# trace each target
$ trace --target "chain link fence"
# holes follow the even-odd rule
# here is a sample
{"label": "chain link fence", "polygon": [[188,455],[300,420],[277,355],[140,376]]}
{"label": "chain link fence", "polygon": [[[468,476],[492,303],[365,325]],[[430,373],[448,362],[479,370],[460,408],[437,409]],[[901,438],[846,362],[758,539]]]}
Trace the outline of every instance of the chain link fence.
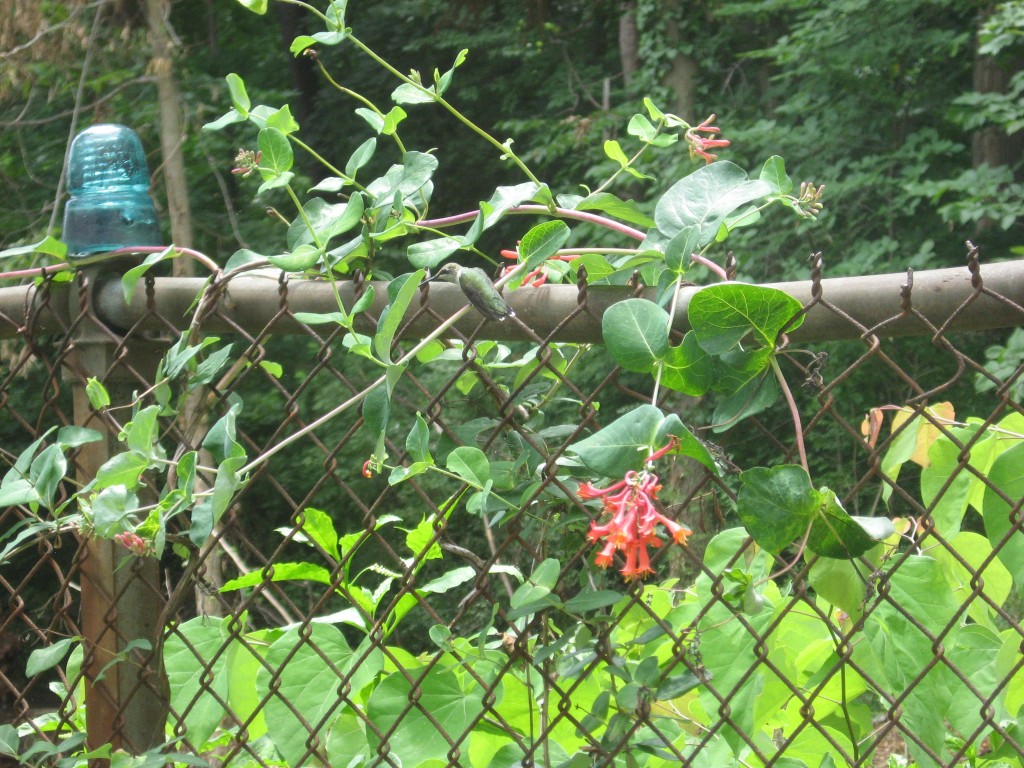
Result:
{"label": "chain link fence", "polygon": [[[829,486],[850,514],[894,521],[883,542],[858,559],[811,556],[798,539],[775,555],[751,541],[737,512],[741,469],[796,464],[798,451],[789,412],[775,404],[727,432],[714,428],[712,399],[668,393],[657,404],[693,428],[717,461],[717,472],[684,457],[659,461],[660,485],[650,499],[660,514],[693,530],[685,544],[652,548],[651,577],[624,582],[619,567],[596,568],[588,530],[603,508],[581,496],[570,447],[650,397],[642,380],[588,346],[607,300],[581,286],[542,323],[524,306],[500,330],[467,321],[419,351],[382,404],[366,393],[383,372],[358,353],[369,340],[296,304],[308,285],[267,276],[251,289],[219,283],[190,315],[168,280],[146,279],[115,323],[97,310],[98,274],[9,293],[3,301],[1,532],[0,721],[18,726],[22,759],[43,764],[108,743],[133,754],[155,749],[209,765],[580,766],[1021,765],[1024,759],[1021,591],[1024,411],[1020,402],[1022,362],[1003,331],[955,331],[968,315],[977,329],[1019,326],[1024,309],[972,259],[953,300],[921,275],[905,279],[880,319],[866,320],[823,285],[819,268],[801,288],[806,309],[818,319],[785,345],[779,359],[795,390],[814,483]],[[132,499],[139,524],[183,487],[218,494],[217,464],[239,444],[248,479],[224,503],[206,537],[170,525],[160,560],[130,552],[146,544],[100,529],[113,499],[99,494],[89,510],[60,505],[101,473],[141,471],[108,463],[155,403],[146,483]],[[455,294],[433,287],[403,320],[388,353],[395,361],[448,316]],[[48,495],[43,504],[20,500],[16,480],[25,474]],[[1020,264],[991,265],[1010,285],[1022,283]],[[189,387],[176,387],[168,349],[191,377]],[[102,382],[111,402],[98,408],[88,380]],[[376,324],[385,292],[378,290],[364,329]],[[341,287],[354,300],[368,288],[357,281]],[[195,353],[174,346],[185,329]],[[105,439],[87,443],[78,428],[92,429]]]}

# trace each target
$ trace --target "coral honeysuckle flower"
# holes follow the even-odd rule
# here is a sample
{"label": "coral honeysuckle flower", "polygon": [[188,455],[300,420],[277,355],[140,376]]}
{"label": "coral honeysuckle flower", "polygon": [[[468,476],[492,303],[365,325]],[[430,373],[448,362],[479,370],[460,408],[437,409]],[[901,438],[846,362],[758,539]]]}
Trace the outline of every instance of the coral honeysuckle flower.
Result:
{"label": "coral honeysuckle flower", "polygon": [[658,534],[658,525],[663,526],[676,544],[685,544],[691,530],[662,514],[656,507],[657,495],[662,487],[657,476],[647,468],[678,445],[678,440],[673,436],[667,445],[648,456],[644,463],[645,469],[639,472],[628,471],[623,479],[605,488],[599,488],[588,482],[581,483],[576,495],[582,500],[602,499],[604,512],[610,516],[604,524],[592,520],[587,540],[595,543],[603,540],[602,548],[595,558],[595,564],[602,568],[611,566],[616,551],[623,551],[626,565],[620,570],[626,580],[642,579],[654,572],[649,559],[648,547],[659,548],[663,543]]}
{"label": "coral honeysuckle flower", "polygon": [[[729,140],[711,137],[720,133],[722,129],[712,124],[717,116],[712,114],[700,124],[689,128],[685,134],[685,141],[689,144],[691,156],[695,157],[699,156],[710,164],[718,156],[707,151],[710,149],[729,146]],[[709,136],[700,136],[701,132]]]}

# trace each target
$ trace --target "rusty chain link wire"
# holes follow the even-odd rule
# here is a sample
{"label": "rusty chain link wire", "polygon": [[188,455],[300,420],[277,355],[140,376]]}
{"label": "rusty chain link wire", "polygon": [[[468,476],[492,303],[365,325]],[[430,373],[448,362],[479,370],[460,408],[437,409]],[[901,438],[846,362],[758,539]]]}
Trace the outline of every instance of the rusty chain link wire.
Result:
{"label": "rusty chain link wire", "polygon": [[[222,765],[279,765],[262,737],[275,727],[293,765],[343,765],[353,740],[369,745],[365,765],[407,766],[418,748],[444,765],[630,765],[727,765],[736,753],[749,765],[781,765],[830,752],[849,766],[888,765],[889,755],[912,755],[918,764],[953,765],[991,753],[1024,755],[1017,719],[1024,662],[1020,606],[1001,565],[1020,547],[1022,489],[994,484],[976,457],[986,433],[1024,408],[1017,398],[1024,360],[1007,376],[985,367],[985,346],[1007,335],[956,333],[950,325],[983,295],[1004,313],[1006,327],[1020,322],[1024,309],[984,284],[985,269],[971,252],[971,294],[939,321],[917,310],[913,274],[908,272],[899,312],[867,328],[831,301],[816,260],[805,309],[844,327],[838,341],[790,341],[781,354],[797,388],[805,438],[850,514],[898,517],[903,539],[885,563],[862,561],[865,595],[858,615],[832,611],[812,573],[818,557],[769,556],[743,535],[725,550],[721,531],[736,528],[736,467],[795,462],[796,446],[784,413],[769,410],[722,435],[697,427],[724,470],[719,476],[683,458],[666,469],[664,510],[696,531],[687,548],[659,548],[652,562],[672,599],[594,569],[585,527],[593,515],[558,471],[570,446],[614,418],[615,408],[644,399],[639,379],[604,362],[577,370],[559,343],[563,330],[592,311],[585,282],[571,313],[540,335],[524,313],[508,321],[525,342],[491,342],[463,324],[433,350],[435,365],[407,370],[391,396],[395,427],[387,432],[388,464],[407,467],[422,459],[407,439],[417,414],[446,451],[469,445],[483,450],[502,471],[534,477],[512,512],[493,510],[484,499],[467,512],[468,484],[425,472],[398,484],[360,472],[375,443],[355,410],[309,433],[255,469],[203,545],[179,541],[156,570],[119,550],[112,591],[99,603],[87,583],[96,553],[73,525],[0,564],[0,723],[30,724],[22,743],[73,732],[84,725],[77,692],[87,670],[131,668],[89,720],[131,752],[148,745],[119,707],[148,706],[163,737],[179,739],[173,749]],[[295,282],[266,280],[266,323],[246,326],[223,303],[209,302],[193,331],[215,326],[233,361],[191,397],[181,416],[162,423],[160,437],[171,461],[201,447],[210,425],[241,399],[236,434],[250,461],[313,423],[323,412],[361,392],[379,372],[346,350],[345,330],[336,324],[309,324],[291,307]],[[130,327],[112,330],[94,313],[87,282],[42,285],[18,315],[0,314],[4,340],[0,404],[4,473],[29,444],[75,422],[74,388],[84,386],[83,357],[93,345],[106,350],[100,381],[135,396],[157,388],[153,363],[178,335],[181,321],[164,307],[154,279],[144,286],[145,310]],[[862,426],[868,408],[890,403],[951,442],[951,469],[927,503],[917,491],[918,467],[894,477],[884,458],[916,420],[871,434]],[[1008,508],[1006,528],[983,558],[961,546],[983,533],[977,521],[948,536],[932,515],[950,494],[963,493],[968,477]],[[960,585],[935,584],[955,606],[950,615],[907,609],[904,578],[922,577],[918,555],[939,559]],[[81,660],[26,675],[29,653],[90,631],[111,636],[117,659],[86,648]],[[960,696],[968,732],[918,732],[919,688]],[[828,661],[812,670],[779,649],[802,621],[823,628]],[[549,590],[560,608],[525,604],[517,574],[529,575],[552,558],[562,565]],[[121,600],[158,606],[158,642],[140,644],[125,610],[96,611]],[[657,639],[658,664],[641,682],[622,676],[612,689],[595,686]],[[761,557],[772,585],[771,608],[746,603],[738,582]],[[981,410],[945,418],[932,406],[972,393],[977,379],[991,382]],[[906,649],[893,636],[879,657],[868,651],[865,629],[872,615],[902,629]],[[584,587],[619,592],[623,599],[575,614],[563,610]],[[996,666],[984,666],[966,648],[982,643],[980,626],[1006,641]],[[75,448],[57,495],[66,499],[91,459]],[[0,531],[27,525],[36,512],[19,504],[0,509]],[[403,322],[405,329],[445,320],[425,297]],[[671,393],[658,404],[692,422],[701,404]],[[76,426],[116,431],[129,416],[112,409]],[[768,734],[753,727],[784,708],[797,725]],[[244,698],[224,671],[229,663],[260,685]],[[511,384],[495,372],[529,348],[532,356]],[[309,533],[326,519],[342,537],[330,548]],[[476,733],[500,734],[505,752],[484,754]],[[585,632],[589,643],[564,656],[572,632]],[[388,690],[366,697],[367,682],[384,674]],[[431,735],[424,744],[410,743],[406,722]],[[871,726],[854,742],[846,735],[854,718]],[[102,331],[83,342],[76,330],[87,321]],[[893,661],[924,648],[928,654],[907,667]],[[195,482],[211,489],[217,479],[200,469]],[[970,416],[978,428],[969,434],[956,427]],[[885,402],[866,402],[864,392],[885,393]],[[459,580],[444,585],[445,569],[458,569]],[[578,755],[562,754],[561,742],[578,744]],[[633,626],[645,633],[619,648]],[[395,350],[412,348],[400,332]],[[729,642],[734,664],[721,658]]]}

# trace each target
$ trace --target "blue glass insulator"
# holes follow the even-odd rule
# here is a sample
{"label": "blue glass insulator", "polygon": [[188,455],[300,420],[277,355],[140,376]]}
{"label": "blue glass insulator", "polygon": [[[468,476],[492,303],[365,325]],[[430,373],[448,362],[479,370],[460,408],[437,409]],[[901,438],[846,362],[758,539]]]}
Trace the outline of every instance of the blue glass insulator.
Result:
{"label": "blue glass insulator", "polygon": [[68,163],[68,190],[70,198],[66,205],[62,238],[67,245],[69,262],[81,261],[90,255],[125,247],[161,245],[161,235],[154,204],[149,194],[150,174],[141,141],[135,131],[123,125],[102,124],[88,128],[77,135],[71,146]]}

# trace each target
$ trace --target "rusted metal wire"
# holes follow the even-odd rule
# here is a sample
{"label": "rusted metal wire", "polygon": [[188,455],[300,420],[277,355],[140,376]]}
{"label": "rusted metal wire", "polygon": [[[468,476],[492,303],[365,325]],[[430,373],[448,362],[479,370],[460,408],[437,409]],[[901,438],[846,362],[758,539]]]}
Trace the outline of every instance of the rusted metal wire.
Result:
{"label": "rusted metal wire", "polygon": [[[905,540],[885,568],[868,562],[860,616],[838,616],[818,598],[813,559],[769,558],[747,539],[711,569],[701,548],[734,518],[737,481],[687,466],[678,473],[678,496],[663,507],[698,531],[688,549],[657,549],[653,567],[679,578],[669,612],[637,583],[625,585],[594,571],[585,529],[593,514],[558,471],[570,445],[607,423],[627,404],[647,400],[641,379],[607,365],[577,376],[566,343],[599,343],[601,314],[626,290],[579,285],[517,290],[510,298],[518,316],[499,326],[468,315],[435,350],[445,366],[408,369],[391,396],[397,422],[384,443],[392,466],[410,466],[416,449],[406,440],[417,412],[441,452],[469,446],[486,452],[507,477],[529,478],[510,510],[458,508],[475,489],[427,474],[396,484],[362,475],[352,456],[368,457],[377,447],[360,414],[308,430],[324,410],[361,392],[377,372],[357,365],[344,329],[300,314],[336,310],[332,285],[273,275],[235,278],[217,286],[195,316],[188,312],[201,280],[148,278],[127,304],[118,283],[94,274],[69,283],[0,290],[0,337],[19,340],[3,347],[0,456],[6,468],[51,426],[81,425],[115,434],[123,413],[76,407],[73,394],[93,375],[127,400],[156,386],[154,363],[183,330],[231,343],[233,361],[196,392],[192,415],[163,424],[161,438],[170,458],[201,448],[206,423],[242,399],[236,434],[251,458],[301,432],[303,437],[255,469],[204,547],[155,565],[72,529],[48,537],[0,566],[0,722],[25,723],[29,738],[54,738],[31,719],[51,710],[60,735],[76,728],[72,690],[85,674],[97,678],[104,653],[122,653],[102,700],[90,700],[90,727],[131,752],[153,745],[155,735],[139,731],[139,706],[188,753],[215,749],[217,761],[270,765],[265,735],[268,724],[292,732],[292,762],[330,764],[344,749],[331,735],[344,729],[366,741],[370,765],[409,765],[404,722],[422,723],[449,766],[474,766],[474,729],[501,734],[521,765],[558,765],[557,740],[570,732],[595,765],[628,764],[632,739],[669,764],[705,764],[727,744],[751,763],[776,764],[817,744],[851,766],[878,766],[885,750],[897,749],[947,767],[992,744],[1022,752],[1021,735],[1005,712],[1006,693],[1024,667],[1024,655],[1006,653],[996,679],[984,679],[953,646],[984,609],[1009,644],[1024,647],[1021,617],[1000,588],[1000,564],[1023,534],[1020,496],[993,483],[978,458],[985,433],[1024,408],[1012,395],[1023,368],[1007,376],[986,368],[980,338],[963,331],[1016,326],[1024,319],[1022,262],[981,265],[973,247],[965,268],[856,279],[825,279],[820,255],[813,259],[810,281],[778,285],[804,304],[804,322],[788,334],[781,361],[797,382],[805,441],[823,440],[836,455],[829,470],[845,476],[843,503],[857,514],[880,514],[878,495],[887,487],[894,513],[907,522]],[[875,438],[861,432],[866,390],[885,392],[954,447],[953,469],[926,504],[908,480],[883,473],[882,459],[912,423]],[[614,644],[617,630],[642,623],[665,642],[659,669],[626,708],[615,734],[598,715],[593,679],[640,662]],[[1007,506],[1007,526],[985,558],[974,557],[934,521],[941,501],[969,478]],[[551,594],[564,604],[585,584],[620,591],[625,602],[604,608],[595,622],[551,610],[524,611],[510,600],[513,568],[526,574],[551,557],[562,563]],[[719,437],[697,427],[727,467],[792,461],[796,444],[785,414],[768,412]],[[924,551],[944,559],[962,580],[951,617],[930,623],[901,603],[900,577]],[[938,742],[914,727],[915,695],[941,677],[978,713],[955,743]],[[893,684],[862,648],[872,616],[893,616],[927,653],[913,673]],[[414,304],[393,345],[396,356],[465,303],[451,286],[433,285]],[[775,643],[802,619],[823,627],[833,655],[812,677],[777,652]],[[23,673],[29,652],[72,636],[87,638],[85,662],[73,680],[57,667],[29,678]],[[833,701],[837,691],[856,684],[874,692],[870,732],[851,745]],[[975,380],[994,384],[969,434],[928,408],[940,399],[964,394]],[[768,687],[798,724],[770,739],[750,728],[753,690]],[[744,605],[734,574],[763,557],[777,601],[768,615]],[[188,692],[170,701],[159,659],[170,648],[195,662]],[[242,654],[262,693],[242,704],[222,678],[225,660]],[[160,606],[159,632],[150,648],[131,644],[141,636],[131,601]],[[357,277],[338,289],[346,307],[373,284],[376,299],[364,317],[369,328],[381,314],[386,289]],[[323,701],[314,712],[296,705],[295,659],[302,659]],[[359,687],[386,673],[398,706],[382,717]],[[465,717],[453,718],[431,698],[435,679],[454,679]],[[109,558],[118,577],[101,600],[87,586],[99,555]],[[303,531],[323,513],[346,539],[332,549]],[[425,589],[442,563],[466,569],[456,592]],[[571,662],[555,660],[569,633],[583,627],[591,644]],[[345,598],[357,573],[372,591],[387,579],[376,604]],[[36,511],[15,505],[0,510],[0,529],[24,525]],[[659,702],[653,692],[683,678],[699,693]],[[214,706],[224,739],[212,748],[199,726]],[[533,702],[527,730],[508,713],[513,695]],[[503,380],[500,365],[529,350],[531,358],[514,381]],[[97,458],[77,449],[68,470],[94,471]],[[738,647],[735,668],[723,672],[719,657],[726,639]],[[317,563],[316,579],[288,578],[298,560]],[[397,527],[418,532],[420,557],[412,557]],[[663,394],[658,406],[685,414],[683,399]],[[244,589],[220,589],[242,574],[256,574]],[[268,654],[285,627],[295,644]],[[205,626],[201,641],[187,627],[192,618]],[[699,725],[686,706],[706,712],[709,723]],[[514,484],[497,480],[490,492],[509,493]],[[58,680],[68,692],[54,697],[46,685]],[[913,349],[893,338],[923,336]],[[446,632],[472,640],[448,643]]]}

